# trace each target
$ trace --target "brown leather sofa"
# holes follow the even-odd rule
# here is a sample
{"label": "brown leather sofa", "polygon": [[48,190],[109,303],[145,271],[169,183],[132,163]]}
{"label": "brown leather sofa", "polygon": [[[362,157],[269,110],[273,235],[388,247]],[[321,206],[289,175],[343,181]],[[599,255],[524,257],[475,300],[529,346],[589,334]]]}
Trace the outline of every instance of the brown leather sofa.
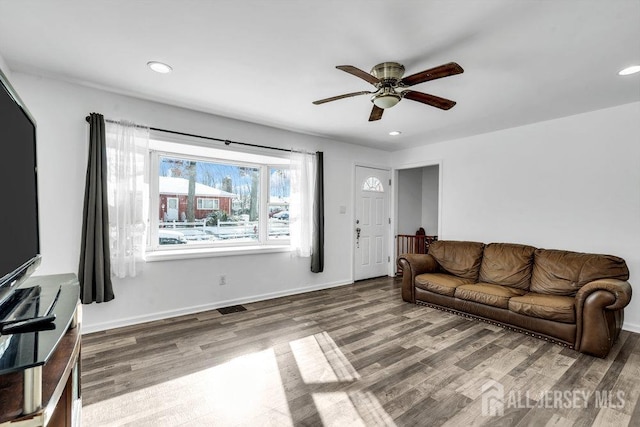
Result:
{"label": "brown leather sofa", "polygon": [[621,331],[624,315],[623,309],[630,302],[632,291],[628,281],[629,275],[625,260],[615,256],[542,249],[519,244],[452,241],[436,241],[430,246],[428,254],[404,254],[398,257],[398,265],[403,270],[402,297],[405,301],[429,306],[480,319],[564,345],[584,353],[605,358]]}

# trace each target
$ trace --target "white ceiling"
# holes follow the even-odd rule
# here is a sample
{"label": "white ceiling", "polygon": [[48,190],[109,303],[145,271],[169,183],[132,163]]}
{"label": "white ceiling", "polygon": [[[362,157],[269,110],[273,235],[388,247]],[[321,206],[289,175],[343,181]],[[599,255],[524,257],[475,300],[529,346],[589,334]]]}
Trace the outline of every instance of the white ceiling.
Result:
{"label": "white ceiling", "polygon": [[[0,0],[0,53],[12,72],[25,72],[49,76],[179,106],[281,128],[389,150],[393,150],[467,136],[585,112],[640,100],[640,74],[620,78],[616,73],[625,66],[640,63],[640,0],[442,0],[438,1],[320,0],[209,0],[57,0]],[[353,65],[368,72],[377,62],[396,61],[405,65],[407,75],[454,60],[465,69],[465,73],[417,85],[411,88],[457,101],[455,108],[444,111],[405,99],[376,122],[367,122],[372,105],[367,95],[315,106],[311,101],[350,92],[373,89],[367,82],[334,68],[338,65]],[[175,69],[169,76],[153,73],[145,65],[149,60],[165,61]],[[387,135],[391,129],[404,132],[398,138]]]}

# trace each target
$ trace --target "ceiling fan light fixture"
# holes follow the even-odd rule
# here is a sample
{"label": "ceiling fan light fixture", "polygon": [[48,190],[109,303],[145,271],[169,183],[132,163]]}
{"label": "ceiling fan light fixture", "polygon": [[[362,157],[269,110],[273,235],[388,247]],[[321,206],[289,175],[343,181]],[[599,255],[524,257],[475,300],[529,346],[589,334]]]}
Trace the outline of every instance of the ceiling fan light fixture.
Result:
{"label": "ceiling fan light fixture", "polygon": [[448,110],[457,104],[454,101],[417,91],[405,88],[428,81],[463,73],[462,67],[456,63],[452,62],[435,67],[404,77],[404,66],[395,62],[384,62],[373,67],[370,73],[350,65],[340,65],[336,68],[359,78],[371,84],[377,89],[373,92],[367,91],[354,92],[323,99],[311,102],[315,105],[366,94],[372,95],[370,99],[374,105],[369,116],[369,122],[377,121],[381,119],[385,109],[391,108],[397,104],[404,98],[444,110]]}
{"label": "ceiling fan light fixture", "polygon": [[400,100],[402,96],[395,94],[382,94],[384,95],[373,96],[372,102],[378,107],[383,109],[390,108],[396,105]]}
{"label": "ceiling fan light fixture", "polygon": [[630,66],[620,71],[619,72],[618,74],[622,76],[627,75],[628,75],[640,72],[640,65],[632,65],[634,66]]}
{"label": "ceiling fan light fixture", "polygon": [[172,67],[167,64],[161,62],[155,61],[149,61],[148,63],[147,61],[147,66],[152,70],[159,73],[165,74],[169,73],[173,70]]}

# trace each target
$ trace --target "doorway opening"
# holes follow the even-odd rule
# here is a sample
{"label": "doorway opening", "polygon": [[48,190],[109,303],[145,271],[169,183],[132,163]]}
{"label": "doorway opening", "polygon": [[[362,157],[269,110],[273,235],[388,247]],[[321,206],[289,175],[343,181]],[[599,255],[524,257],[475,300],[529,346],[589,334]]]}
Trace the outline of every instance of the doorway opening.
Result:
{"label": "doorway opening", "polygon": [[398,170],[397,187],[396,243],[395,254],[396,259],[402,253],[427,253],[430,242],[437,240],[440,228],[440,164]]}

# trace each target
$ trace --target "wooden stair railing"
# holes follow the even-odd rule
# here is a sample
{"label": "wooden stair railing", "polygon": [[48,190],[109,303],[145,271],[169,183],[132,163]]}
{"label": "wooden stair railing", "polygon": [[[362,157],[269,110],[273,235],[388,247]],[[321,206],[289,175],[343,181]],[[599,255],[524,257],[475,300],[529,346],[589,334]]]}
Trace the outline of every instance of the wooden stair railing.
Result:
{"label": "wooden stair railing", "polygon": [[[407,253],[425,254],[428,253],[429,245],[433,242],[438,240],[438,236],[430,236],[417,234],[413,235],[400,234],[396,236],[396,256]],[[397,267],[396,275],[402,275],[402,268]]]}

